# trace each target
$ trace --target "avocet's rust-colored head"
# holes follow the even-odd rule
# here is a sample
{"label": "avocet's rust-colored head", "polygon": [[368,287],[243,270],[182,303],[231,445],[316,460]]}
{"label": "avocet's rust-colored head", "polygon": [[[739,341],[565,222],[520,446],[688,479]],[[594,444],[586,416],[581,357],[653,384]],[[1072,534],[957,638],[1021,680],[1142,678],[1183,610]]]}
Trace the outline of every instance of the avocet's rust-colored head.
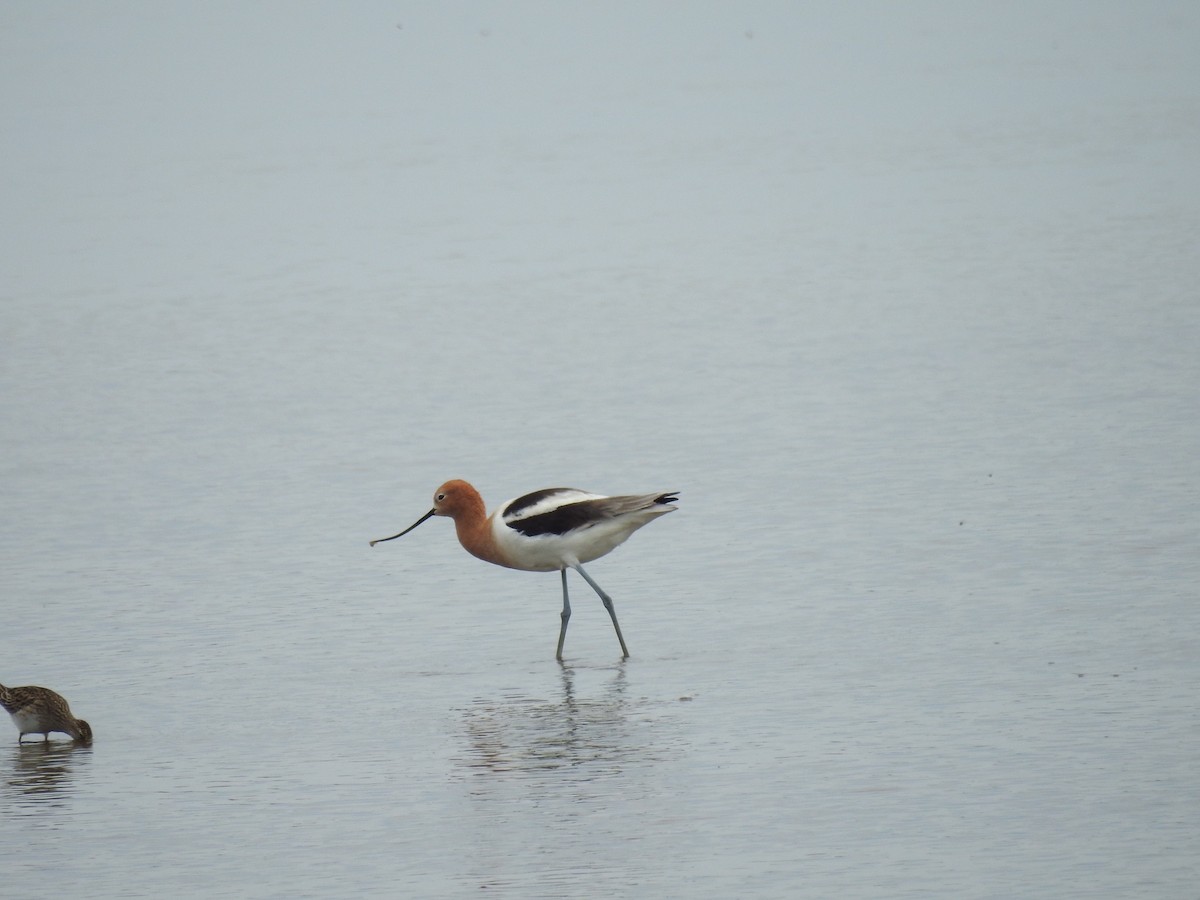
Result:
{"label": "avocet's rust-colored head", "polygon": [[483,502],[478,492],[470,483],[460,479],[453,479],[446,482],[435,491],[433,514],[455,518],[472,512],[483,507]]}
{"label": "avocet's rust-colored head", "polygon": [[433,516],[444,516],[456,519],[476,511],[483,513],[483,501],[474,487],[466,481],[459,479],[454,479],[444,483],[435,491],[433,508],[405,530],[389,537],[370,541],[370,547],[381,542],[393,540],[406,534]]}

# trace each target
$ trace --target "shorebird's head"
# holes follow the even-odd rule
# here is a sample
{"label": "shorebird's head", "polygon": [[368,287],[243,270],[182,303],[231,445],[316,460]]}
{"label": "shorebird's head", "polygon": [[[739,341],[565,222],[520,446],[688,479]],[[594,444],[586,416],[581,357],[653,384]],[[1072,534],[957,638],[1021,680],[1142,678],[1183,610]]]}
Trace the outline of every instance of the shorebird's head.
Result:
{"label": "shorebird's head", "polygon": [[75,730],[72,736],[77,741],[85,745],[91,745],[93,742],[93,733],[89,723],[81,719],[75,719]]}
{"label": "shorebird's head", "polygon": [[456,518],[473,507],[482,506],[482,501],[478,493],[472,485],[462,479],[453,479],[443,484],[434,493],[434,506],[430,513],[434,515]]}
{"label": "shorebird's head", "polygon": [[444,516],[456,519],[473,510],[483,511],[483,501],[473,486],[461,479],[454,479],[444,483],[435,491],[433,508],[410,526],[399,533],[386,538],[370,541],[370,547],[381,542],[393,540],[408,533],[433,516]]}

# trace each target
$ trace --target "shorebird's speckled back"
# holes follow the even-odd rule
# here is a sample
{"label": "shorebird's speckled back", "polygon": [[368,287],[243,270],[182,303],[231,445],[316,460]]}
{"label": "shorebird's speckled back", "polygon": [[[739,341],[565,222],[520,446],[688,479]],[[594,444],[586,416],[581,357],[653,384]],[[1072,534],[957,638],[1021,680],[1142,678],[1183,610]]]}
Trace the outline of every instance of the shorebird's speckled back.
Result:
{"label": "shorebird's speckled back", "polygon": [[42,734],[48,742],[51,731],[63,733],[84,744],[91,744],[93,738],[92,729],[87,722],[74,716],[66,699],[54,691],[38,686],[25,686],[8,688],[0,684],[0,704],[10,715],[19,731],[19,743],[28,734]]}

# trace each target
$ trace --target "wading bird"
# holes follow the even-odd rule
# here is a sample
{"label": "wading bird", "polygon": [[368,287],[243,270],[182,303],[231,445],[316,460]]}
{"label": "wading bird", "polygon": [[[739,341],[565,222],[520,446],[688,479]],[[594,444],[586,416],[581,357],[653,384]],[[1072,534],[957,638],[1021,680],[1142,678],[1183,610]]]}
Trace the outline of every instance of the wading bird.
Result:
{"label": "wading bird", "polygon": [[460,544],[474,556],[497,565],[525,571],[561,571],[563,603],[556,657],[560,662],[571,610],[567,585],[567,568],[574,569],[597,592],[610,616],[625,658],[629,655],[611,599],[580,565],[604,556],[653,519],[676,509],[669,505],[678,499],[675,492],[610,497],[570,488],[546,488],[507,502],[489,516],[479,492],[464,480],[450,480],[435,491],[433,508],[407,529],[391,537],[370,541],[371,545],[401,537],[435,515],[453,518]]}
{"label": "wading bird", "polygon": [[85,721],[74,717],[65,698],[53,691],[40,686],[25,686],[9,688],[0,685],[0,704],[10,715],[19,732],[19,743],[28,734],[42,734],[47,742],[51,732],[61,732],[86,745],[91,745],[93,736],[91,726]]}

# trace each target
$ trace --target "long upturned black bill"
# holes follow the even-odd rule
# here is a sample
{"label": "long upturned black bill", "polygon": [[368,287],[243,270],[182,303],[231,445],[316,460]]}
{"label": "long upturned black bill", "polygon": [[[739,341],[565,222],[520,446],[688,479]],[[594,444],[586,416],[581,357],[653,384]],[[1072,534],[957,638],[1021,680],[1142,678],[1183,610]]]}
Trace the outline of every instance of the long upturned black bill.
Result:
{"label": "long upturned black bill", "polygon": [[412,525],[401,532],[386,538],[373,540],[369,542],[372,547],[376,544],[381,542],[388,541],[398,538],[408,533],[431,517],[435,515],[436,510],[431,510],[423,516]]}

